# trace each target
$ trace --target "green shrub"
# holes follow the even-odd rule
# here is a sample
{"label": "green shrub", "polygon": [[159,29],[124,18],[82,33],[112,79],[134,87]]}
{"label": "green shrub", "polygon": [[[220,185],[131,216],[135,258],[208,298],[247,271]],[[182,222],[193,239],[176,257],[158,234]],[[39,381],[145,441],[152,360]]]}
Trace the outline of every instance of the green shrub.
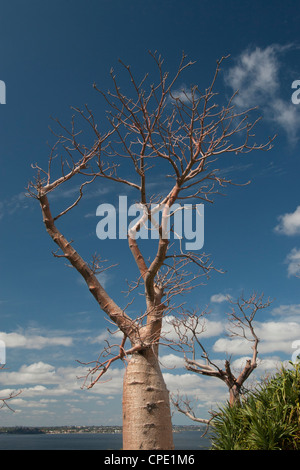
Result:
{"label": "green shrub", "polygon": [[300,364],[294,364],[291,369],[282,368],[279,373],[267,380],[263,381],[238,404],[230,407],[228,403],[219,410],[212,422],[212,448],[218,450],[300,450]]}

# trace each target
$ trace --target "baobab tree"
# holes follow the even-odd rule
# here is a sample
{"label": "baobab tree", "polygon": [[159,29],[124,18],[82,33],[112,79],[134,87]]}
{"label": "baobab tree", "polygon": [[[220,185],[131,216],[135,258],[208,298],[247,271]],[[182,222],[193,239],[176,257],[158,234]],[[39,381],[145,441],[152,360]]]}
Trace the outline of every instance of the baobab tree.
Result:
{"label": "baobab tree", "polygon": [[[122,69],[129,79],[130,93],[124,94],[115,73],[111,69],[112,91],[104,92],[95,85],[95,89],[105,101],[108,108],[107,120],[101,130],[90,107],[75,108],[70,127],[57,120],[58,131],[53,131],[57,139],[50,149],[47,166],[33,165],[36,172],[35,179],[29,183],[28,192],[39,202],[46,230],[59,249],[53,256],[67,259],[83,278],[99,306],[123,336],[115,354],[109,346],[110,358],[100,357],[88,371],[87,378],[91,379],[88,387],[94,386],[113,363],[119,359],[126,363],[123,390],[123,449],[173,449],[173,443],[169,395],[159,366],[158,351],[163,317],[175,309],[175,296],[186,294],[199,282],[199,276],[208,274],[213,267],[207,255],[196,251],[184,251],[180,239],[170,243],[168,226],[178,208],[172,212],[176,203],[212,201],[219,187],[231,183],[219,170],[216,161],[229,155],[271,148],[272,138],[263,144],[255,144],[253,133],[257,120],[250,121],[247,116],[252,111],[236,112],[232,96],[224,106],[217,107],[214,86],[224,58],[218,61],[210,86],[202,93],[196,85],[178,94],[178,83],[186,69],[193,65],[184,54],[173,77],[165,72],[162,57],[151,53],[157,72],[157,80],[151,83],[147,74],[139,81],[129,67],[120,61]],[[128,314],[125,307],[120,306],[102,285],[97,275],[103,267],[101,254],[93,256],[91,263],[84,259],[59,228],[59,219],[70,215],[92,183],[102,180],[129,188],[134,202],[138,202],[143,213],[127,233],[128,248],[137,269],[137,279],[129,283],[130,293],[141,289],[145,300],[144,311],[135,317]],[[78,196],[71,205],[54,215],[49,195],[71,180],[78,183]],[[137,241],[145,222],[150,222],[149,231],[156,229],[158,238],[151,240],[151,253],[148,259]],[[162,191],[157,197],[151,194],[151,177],[170,185],[164,196]],[[159,222],[153,216],[159,209],[162,213]],[[128,277],[124,271],[119,276]],[[79,129],[75,117],[79,119]]]}
{"label": "baobab tree", "polygon": [[[195,311],[191,312],[183,312],[182,318],[176,318],[171,321],[178,337],[178,341],[175,346],[183,353],[185,361],[185,366],[188,371],[205,376],[218,378],[226,384],[229,394],[229,405],[233,406],[240,402],[240,397],[245,387],[245,382],[256,368],[258,364],[258,349],[259,339],[255,331],[254,321],[258,312],[269,307],[271,303],[270,299],[264,300],[264,294],[258,294],[254,292],[248,299],[242,295],[235,301],[228,297],[231,306],[231,310],[228,314],[229,327],[228,332],[230,337],[241,338],[249,343],[249,349],[252,350],[251,358],[245,360],[244,365],[238,374],[233,373],[231,364],[229,359],[224,359],[224,367],[212,360],[209,353],[201,340],[201,335],[205,330],[205,317],[208,312],[204,311],[199,314]],[[208,424],[211,420],[203,419],[196,416],[191,405],[191,401],[187,398],[183,398],[179,395],[172,399],[173,404],[178,411],[195,421]]]}

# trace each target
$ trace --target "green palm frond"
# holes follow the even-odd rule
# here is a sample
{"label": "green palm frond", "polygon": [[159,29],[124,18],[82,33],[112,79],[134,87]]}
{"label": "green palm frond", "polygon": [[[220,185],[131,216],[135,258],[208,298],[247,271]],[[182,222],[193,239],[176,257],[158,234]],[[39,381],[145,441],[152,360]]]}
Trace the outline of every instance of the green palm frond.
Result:
{"label": "green palm frond", "polygon": [[226,405],[220,408],[212,422],[213,426],[212,439],[212,448],[218,450],[300,450],[300,364],[293,364],[291,369],[283,368],[275,375],[268,380],[261,382],[255,390],[248,393],[244,400],[239,404],[234,406]]}

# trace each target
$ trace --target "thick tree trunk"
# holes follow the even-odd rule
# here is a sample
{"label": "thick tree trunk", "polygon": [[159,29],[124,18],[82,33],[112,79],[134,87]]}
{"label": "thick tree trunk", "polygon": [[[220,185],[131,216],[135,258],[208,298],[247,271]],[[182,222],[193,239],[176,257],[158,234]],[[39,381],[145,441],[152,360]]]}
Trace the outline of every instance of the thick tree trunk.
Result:
{"label": "thick tree trunk", "polygon": [[233,406],[239,403],[240,403],[240,387],[236,384],[230,387],[229,388],[229,402],[230,406]]}
{"label": "thick tree trunk", "polygon": [[157,357],[150,348],[141,352],[133,354],[125,373],[123,395],[123,450],[170,450],[174,449],[170,408],[169,399],[169,393],[166,387],[158,362]]}

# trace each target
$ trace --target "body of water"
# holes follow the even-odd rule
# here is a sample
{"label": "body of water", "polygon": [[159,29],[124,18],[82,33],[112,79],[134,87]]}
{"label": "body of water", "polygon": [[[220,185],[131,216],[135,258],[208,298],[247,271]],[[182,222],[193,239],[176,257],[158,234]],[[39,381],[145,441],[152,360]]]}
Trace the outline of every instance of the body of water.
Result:
{"label": "body of water", "polygon": [[[122,434],[81,433],[76,434],[0,434],[0,450],[120,450],[122,447]],[[185,432],[174,433],[174,444],[176,450],[195,450],[208,449],[211,443],[207,437],[201,437],[201,432],[197,431],[183,431]]]}

